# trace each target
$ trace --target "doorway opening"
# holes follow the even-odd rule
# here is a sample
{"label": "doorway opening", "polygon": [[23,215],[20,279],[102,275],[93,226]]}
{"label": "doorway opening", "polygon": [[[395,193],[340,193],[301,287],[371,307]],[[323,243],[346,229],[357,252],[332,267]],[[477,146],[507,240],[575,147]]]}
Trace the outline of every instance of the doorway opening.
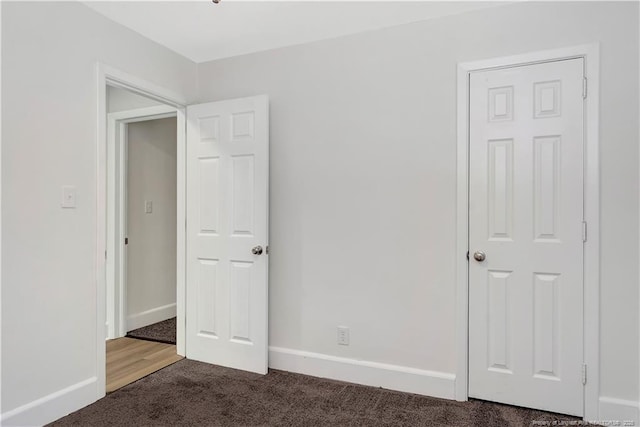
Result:
{"label": "doorway opening", "polygon": [[182,359],[176,348],[177,324],[178,277],[177,273],[178,247],[178,111],[175,107],[107,82],[106,92],[107,134],[107,260],[106,283],[106,394]]}
{"label": "doorway opening", "polygon": [[[189,105],[180,95],[117,69],[97,63],[97,120],[96,151],[97,155],[96,318],[96,398],[100,399],[106,395],[106,344],[109,334],[126,334],[128,327],[120,301],[125,292],[116,293],[116,281],[124,272],[115,265],[125,252],[125,231],[116,220],[125,203],[116,204],[116,189],[121,182],[116,179],[116,144],[108,141],[107,89],[111,86],[145,97],[145,105],[137,105],[138,113],[113,118],[111,137],[122,135],[124,124],[175,117],[176,138],[175,285],[176,342],[175,351],[177,355],[206,362],[266,374],[268,363],[268,288],[269,103],[266,95]],[[142,197],[143,211],[154,210],[154,202]],[[109,294],[112,303],[108,304],[107,289],[113,287]],[[160,105],[146,105],[150,99]],[[187,135],[191,149],[187,151]],[[190,307],[187,320],[186,304]]]}

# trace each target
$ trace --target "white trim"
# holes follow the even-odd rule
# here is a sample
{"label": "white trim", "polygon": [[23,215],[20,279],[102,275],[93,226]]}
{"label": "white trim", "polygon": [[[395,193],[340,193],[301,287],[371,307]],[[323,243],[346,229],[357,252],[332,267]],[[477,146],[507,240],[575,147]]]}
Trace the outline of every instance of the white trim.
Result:
{"label": "white trim", "polygon": [[[2,89],[1,91],[2,83],[2,77],[1,73],[2,67],[2,56],[0,52],[0,176],[2,176],[1,168],[2,160],[1,162],[2,132],[1,126],[2,120]],[[1,311],[2,303],[1,291],[2,287],[0,279],[0,379],[2,378],[2,344],[1,334],[2,328],[2,316]],[[2,257],[1,252],[2,240],[1,236],[2,234],[0,226],[0,277],[2,277],[2,270],[1,263]],[[2,224],[2,218],[1,211],[2,213],[1,202],[2,198],[1,193],[1,189],[2,187],[0,178],[0,224]],[[2,412],[2,388],[0,385],[0,415]],[[2,6],[0,3],[0,25],[2,21]],[[0,46],[2,46],[2,42],[1,31],[0,32]]]}
{"label": "white trim", "polygon": [[165,105],[159,105],[148,107],[110,113],[107,115],[111,119],[131,123],[149,120],[152,120],[170,117],[175,117],[176,113],[176,107]]}
{"label": "white trim", "polygon": [[126,332],[162,321],[172,318],[176,316],[176,303],[170,304],[127,316],[126,323]]}
{"label": "white trim", "polygon": [[185,205],[186,171],[184,163],[186,157],[185,152],[185,99],[174,93],[137,77],[98,62],[96,68],[97,107],[96,164],[96,307],[96,370],[95,395],[98,400],[105,396],[106,380],[106,282],[107,192],[107,137],[106,88],[107,84],[127,89],[175,107],[177,120],[177,199],[178,203],[177,218],[177,305],[176,310],[178,318],[177,327],[177,352],[181,355],[185,355],[185,307],[185,258]]}
{"label": "white trim", "polygon": [[599,44],[591,44],[565,48],[535,52],[519,55],[458,64],[457,105],[457,219],[456,248],[456,375],[455,396],[457,400],[468,400],[468,263],[466,257],[468,249],[468,124],[469,72],[574,58],[584,58],[585,74],[588,79],[588,95],[585,101],[585,138],[584,215],[589,227],[589,237],[584,247],[584,313],[590,315],[584,317],[584,361],[588,366],[589,377],[584,390],[584,419],[598,419],[599,385],[599,319],[600,315],[599,302],[599,267],[600,263],[599,246],[600,226],[599,211]]}
{"label": "white trim", "polygon": [[179,94],[138,77],[122,71],[108,65],[101,63],[97,63],[99,73],[109,80],[109,85],[115,87],[125,89],[142,96],[156,100],[163,104],[172,106],[178,108],[182,108],[187,104],[186,100]]}
{"label": "white trim", "polygon": [[107,157],[106,148],[106,109],[107,97],[106,93],[107,77],[107,71],[98,62],[97,69],[97,115],[96,120],[97,124],[96,147],[96,308],[96,385],[95,395],[98,400],[106,395],[106,286],[106,252],[107,248],[106,241],[107,230],[106,207],[107,200],[106,175],[106,161]]}
{"label": "white trim", "polygon": [[[599,400],[599,414],[597,419],[587,419],[595,424],[612,425],[631,425],[635,426],[639,425],[640,421],[639,407],[638,402],[634,401],[620,399],[607,397],[601,397]],[[622,422],[619,424],[611,423],[611,421],[617,421]],[[634,423],[622,423],[625,421],[631,421]]]}
{"label": "white trim", "polygon": [[457,181],[456,207],[457,211],[456,226],[456,284],[455,288],[456,300],[456,372],[455,395],[457,401],[468,401],[468,258],[468,187],[468,163],[469,159],[468,150],[468,115],[469,71],[459,64],[458,69],[457,104]]}
{"label": "white trim", "polygon": [[584,418],[595,418],[599,416],[598,402],[600,391],[599,385],[600,373],[600,201],[599,118],[600,77],[599,72],[600,64],[598,43],[581,47],[585,64],[585,75],[588,80],[588,94],[585,103],[585,133],[584,216],[589,228],[589,236],[584,248],[584,362],[588,367],[588,380],[584,390],[585,394]]}
{"label": "white trim", "polygon": [[177,277],[176,305],[177,329],[176,342],[177,354],[186,357],[186,258],[187,254],[186,249],[186,139],[186,107],[181,107],[176,110],[177,128],[176,154],[177,167],[176,171],[177,183],[177,192],[176,196],[177,206],[182,208],[177,209],[176,223],[177,233],[176,239],[177,249],[176,271]]}
{"label": "white trim", "polygon": [[269,347],[269,367],[274,369],[366,385],[405,392],[449,399],[454,399],[455,374],[418,369],[395,365],[352,359],[277,347]]}
{"label": "white trim", "polygon": [[30,426],[43,425],[57,419],[61,418],[78,409],[86,406],[94,402],[92,390],[96,387],[97,377],[92,377],[55,392],[2,414],[1,420],[0,424],[4,426]]}
{"label": "white trim", "polygon": [[126,130],[129,123],[173,117],[177,115],[176,108],[164,105],[149,107],[112,113],[108,114],[107,139],[107,249],[106,271],[107,301],[107,337],[111,339],[124,336],[127,331],[126,314],[126,247],[123,242],[126,235],[126,192],[127,186],[126,179],[127,145]]}

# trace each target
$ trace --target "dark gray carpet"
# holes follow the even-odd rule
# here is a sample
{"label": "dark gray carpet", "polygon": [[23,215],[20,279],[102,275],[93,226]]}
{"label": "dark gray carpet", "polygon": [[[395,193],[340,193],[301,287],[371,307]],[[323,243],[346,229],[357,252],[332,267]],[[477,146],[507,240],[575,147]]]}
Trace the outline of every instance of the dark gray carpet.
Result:
{"label": "dark gray carpet", "polygon": [[53,426],[339,426],[441,426],[480,427],[531,426],[533,421],[577,420],[575,418],[526,409],[479,401],[459,402],[421,396],[272,370],[265,376],[206,364],[185,359],[114,392],[97,402],[51,424]]}
{"label": "dark gray carpet", "polygon": [[176,317],[170,319],[137,329],[131,331],[126,334],[127,337],[170,344],[176,344]]}

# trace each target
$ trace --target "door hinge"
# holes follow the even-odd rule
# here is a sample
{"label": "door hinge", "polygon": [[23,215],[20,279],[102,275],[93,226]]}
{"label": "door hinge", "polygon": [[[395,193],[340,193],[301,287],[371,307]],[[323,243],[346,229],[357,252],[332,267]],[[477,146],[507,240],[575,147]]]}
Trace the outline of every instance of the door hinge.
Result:
{"label": "door hinge", "polygon": [[469,254],[470,256],[469,251],[467,251],[466,256],[467,261],[469,261]]}
{"label": "door hinge", "polygon": [[585,77],[583,77],[583,99],[586,99],[587,97],[587,85],[588,87],[587,78]]}
{"label": "door hinge", "polygon": [[584,364],[582,366],[582,384],[585,385],[586,385],[587,381],[587,366],[588,365]]}
{"label": "door hinge", "polygon": [[269,253],[269,248],[268,244],[265,248],[265,251],[268,256]]}
{"label": "door hinge", "polygon": [[583,242],[586,242],[587,240],[587,223],[588,222],[584,221],[582,223],[582,238]]}
{"label": "door hinge", "polygon": [[125,237],[124,242],[125,245],[128,245],[129,239],[128,241],[128,237]]}

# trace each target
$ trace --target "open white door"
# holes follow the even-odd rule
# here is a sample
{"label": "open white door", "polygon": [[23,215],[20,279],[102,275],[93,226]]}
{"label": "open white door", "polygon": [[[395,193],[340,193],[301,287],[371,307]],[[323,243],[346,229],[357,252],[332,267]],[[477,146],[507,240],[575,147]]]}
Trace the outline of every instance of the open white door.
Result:
{"label": "open white door", "polygon": [[264,96],[246,98],[187,106],[187,251],[186,316],[186,358],[264,374],[268,367],[267,355],[268,347],[268,199],[269,179],[268,166],[268,98]]}
{"label": "open white door", "polygon": [[583,103],[583,59],[574,59],[471,73],[470,81],[469,244],[471,255],[469,267],[469,397],[581,416],[583,412],[583,243],[586,237],[583,227]]}

